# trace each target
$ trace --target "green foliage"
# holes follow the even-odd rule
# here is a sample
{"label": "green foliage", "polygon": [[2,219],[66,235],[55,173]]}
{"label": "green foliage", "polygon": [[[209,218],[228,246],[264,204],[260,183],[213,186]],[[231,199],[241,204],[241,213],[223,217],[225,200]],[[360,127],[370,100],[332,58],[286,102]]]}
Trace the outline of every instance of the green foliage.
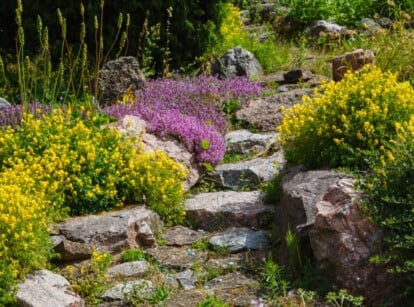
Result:
{"label": "green foliage", "polygon": [[[138,56],[140,62],[158,75],[162,75],[165,70],[185,67],[214,43],[217,39],[216,30],[220,25],[219,5],[227,0],[202,1],[152,0],[120,2],[102,1],[97,3],[88,1],[79,14],[80,1],[66,2],[61,0],[55,1],[49,0],[41,1],[24,1],[24,9],[21,20],[21,25],[25,30],[27,38],[37,38],[36,16],[41,16],[44,26],[48,26],[51,45],[50,53],[54,59],[59,59],[62,43],[73,46],[75,51],[88,45],[88,55],[93,63],[97,61],[100,66],[103,61],[122,55]],[[11,54],[15,48],[14,35],[16,31],[14,11],[16,7],[14,1],[2,2],[0,4],[0,10],[4,13],[0,21],[2,49]],[[27,40],[25,49],[28,55],[34,55],[37,51],[36,42]],[[62,36],[61,28],[65,28],[65,37]],[[81,33],[85,33],[80,42],[78,39]],[[59,7],[61,11],[60,17],[56,13]],[[75,26],[81,24],[81,29]]]}
{"label": "green foliage", "polygon": [[289,285],[289,283],[283,276],[283,270],[282,266],[277,263],[273,261],[272,257],[268,257],[268,259],[264,262],[260,271],[261,280],[260,281],[260,285],[261,289],[265,292],[266,296],[271,299],[275,299],[281,296],[286,296]]}
{"label": "green foliage", "polygon": [[414,111],[414,105],[411,99],[414,91],[408,82],[398,82],[396,75],[387,72],[383,73],[378,68],[366,66],[362,71],[352,74],[346,74],[345,78],[338,83],[330,82],[323,85],[320,92],[316,92],[314,98],[304,96],[302,104],[297,104],[284,112],[284,118],[278,130],[281,134],[280,138],[286,158],[290,161],[304,164],[311,167],[326,166],[348,166],[352,168],[367,168],[364,158],[369,151],[382,150],[384,145],[396,137],[396,127],[406,127],[410,116]]}
{"label": "green foliage", "polygon": [[202,302],[197,303],[197,307],[228,307],[229,305],[220,299],[215,296],[208,295]]}
{"label": "green foliage", "polygon": [[345,289],[342,289],[337,292],[329,292],[326,296],[326,298],[327,302],[336,307],[355,306],[362,306],[364,298],[360,296],[355,297],[348,293]]}
{"label": "green foliage", "polygon": [[301,275],[303,271],[303,263],[301,254],[300,250],[300,246],[298,241],[294,233],[289,229],[286,233],[285,238],[286,245],[289,255],[292,270],[294,271],[297,276]]}
{"label": "green foliage", "polygon": [[133,261],[144,260],[145,258],[145,254],[142,250],[138,249],[129,249],[131,250],[124,251],[121,255],[121,260],[124,262],[129,262]]}
{"label": "green foliage", "polygon": [[[395,274],[404,284],[411,285],[414,281],[414,227],[413,222],[414,216],[414,117],[412,114],[408,127],[399,129],[397,138],[391,142],[384,152],[372,153],[367,159],[372,170],[359,180],[359,186],[367,197],[364,202],[364,206],[371,220],[382,228],[384,232],[382,243],[381,253],[372,259],[376,262],[386,263],[391,272]],[[414,287],[408,286],[403,290],[405,296],[414,296]]]}
{"label": "green foliage", "polygon": [[113,257],[109,254],[104,253],[100,253],[94,250],[92,254],[91,261],[83,265],[79,268],[79,272],[75,272],[73,267],[71,266],[66,267],[66,272],[65,276],[70,283],[73,290],[86,300],[89,304],[94,305],[100,303],[100,295],[108,288],[107,277],[107,272],[109,267],[113,261]]}
{"label": "green foliage", "polygon": [[288,16],[296,22],[304,27],[308,26],[312,21],[321,20],[330,20],[341,24],[350,25],[354,24],[363,18],[372,16],[374,12],[374,7],[375,1],[373,0],[366,1],[362,0],[357,0],[345,1],[347,0],[331,1],[315,0],[311,1],[305,0],[286,0],[279,3],[288,7]]}
{"label": "green foliage", "polygon": [[171,291],[169,289],[165,284],[161,284],[160,286],[156,287],[155,291],[148,296],[147,300],[152,303],[156,303],[158,304],[164,302],[166,298],[170,295]]}
{"label": "green foliage", "polygon": [[282,174],[280,173],[272,178],[272,180],[266,183],[262,189],[264,193],[264,195],[263,199],[266,204],[271,204],[276,205],[279,203],[280,199],[281,192]]}

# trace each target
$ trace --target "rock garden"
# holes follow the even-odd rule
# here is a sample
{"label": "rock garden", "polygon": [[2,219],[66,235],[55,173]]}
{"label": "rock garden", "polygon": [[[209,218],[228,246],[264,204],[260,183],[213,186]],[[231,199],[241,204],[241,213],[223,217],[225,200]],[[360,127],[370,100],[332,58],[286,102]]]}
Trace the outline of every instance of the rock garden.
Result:
{"label": "rock garden", "polygon": [[[414,9],[407,1],[380,3],[373,1],[339,1],[335,9],[331,1],[311,4],[305,1],[216,1],[221,14],[216,24],[220,38],[185,68],[173,65],[180,63],[167,46],[174,46],[175,14],[181,12],[174,0],[165,10],[165,24],[144,26],[139,56],[129,55],[126,48],[130,14],[119,15],[117,32],[106,56],[102,47],[105,5],[102,0],[94,29],[98,42],[94,59],[87,59],[85,20],[81,22],[81,45],[70,47],[66,35],[67,20],[58,9],[62,46],[60,59],[54,62],[48,39],[48,29],[37,19],[40,47],[39,55],[26,55],[22,3],[17,1],[17,56],[0,56],[0,189],[0,306],[172,306],[393,306],[413,303],[414,113],[411,47],[402,44],[414,41],[411,28]],[[111,52],[119,44],[119,52],[114,57]],[[87,66],[95,60],[96,67]],[[81,16],[86,12],[82,3]]]}

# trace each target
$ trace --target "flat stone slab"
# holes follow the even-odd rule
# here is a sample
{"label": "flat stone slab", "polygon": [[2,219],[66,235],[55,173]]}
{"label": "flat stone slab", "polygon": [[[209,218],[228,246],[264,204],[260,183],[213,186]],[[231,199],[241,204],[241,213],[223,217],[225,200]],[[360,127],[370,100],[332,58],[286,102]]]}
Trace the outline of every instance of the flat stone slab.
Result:
{"label": "flat stone slab", "polygon": [[225,248],[232,253],[236,253],[245,250],[259,250],[266,249],[268,245],[268,239],[263,231],[255,231],[245,228],[229,228],[223,232],[214,236],[210,238],[209,243],[215,248]]}
{"label": "flat stone slab", "polygon": [[146,250],[147,254],[154,258],[158,265],[163,269],[173,269],[177,271],[183,271],[192,268],[194,262],[206,262],[208,254],[202,251],[196,250],[186,247],[173,247],[159,246],[161,247]]}
{"label": "flat stone slab", "polygon": [[133,262],[128,262],[119,264],[114,266],[111,266],[108,270],[108,276],[111,277],[121,276],[126,277],[142,277],[148,269],[148,265],[146,261],[131,261]]}
{"label": "flat stone slab", "polygon": [[107,252],[118,252],[128,248],[137,248],[141,246],[150,246],[155,245],[155,238],[154,234],[162,227],[162,223],[158,215],[154,212],[142,206],[135,207],[116,211],[107,212],[100,215],[91,215],[71,218],[58,225],[59,234],[64,236],[68,240],[82,243],[86,243],[96,247],[98,251]]}
{"label": "flat stone slab", "polygon": [[270,149],[277,149],[279,146],[277,140],[278,133],[253,133],[247,130],[236,130],[230,132],[225,136],[226,142],[226,152],[230,153],[241,154],[256,154],[265,150]]}
{"label": "flat stone slab", "polygon": [[204,291],[196,289],[189,291],[184,290],[177,292],[175,292],[167,298],[165,305],[165,306],[170,307],[182,307],[197,306],[198,303],[202,302],[207,295],[208,294]]}
{"label": "flat stone slab", "polygon": [[279,151],[268,157],[252,159],[253,160],[243,161],[236,163],[223,164],[216,167],[216,173],[214,177],[220,184],[221,186],[235,190],[246,188],[254,189],[258,187],[260,183],[269,181],[284,168],[286,161],[282,151]]}
{"label": "flat stone slab", "polygon": [[16,295],[19,306],[46,307],[81,307],[85,306],[83,299],[78,295],[70,290],[70,284],[64,277],[47,270],[40,270],[33,273],[34,274],[29,274],[25,281],[18,286],[18,290]]}
{"label": "flat stone slab", "polygon": [[169,228],[163,235],[164,239],[168,240],[167,241],[167,245],[173,246],[177,246],[190,245],[204,236],[203,234],[189,228],[180,225]]}
{"label": "flat stone slab", "polygon": [[186,200],[185,203],[186,216],[191,223],[202,229],[209,231],[214,231],[230,227],[246,227],[256,229],[266,226],[263,221],[265,216],[273,213],[273,207],[263,204],[261,191],[242,192],[228,191],[224,192],[202,193]]}
{"label": "flat stone slab", "polygon": [[177,279],[184,290],[190,290],[195,288],[196,282],[194,274],[195,273],[191,270],[185,270],[185,271],[178,273],[176,276]]}
{"label": "flat stone slab", "polygon": [[133,292],[137,291],[144,294],[152,292],[154,290],[154,286],[152,282],[147,280],[135,280],[133,281],[129,281],[122,283],[117,284],[113,287],[104,292],[101,298],[106,301],[125,301],[125,296]]}

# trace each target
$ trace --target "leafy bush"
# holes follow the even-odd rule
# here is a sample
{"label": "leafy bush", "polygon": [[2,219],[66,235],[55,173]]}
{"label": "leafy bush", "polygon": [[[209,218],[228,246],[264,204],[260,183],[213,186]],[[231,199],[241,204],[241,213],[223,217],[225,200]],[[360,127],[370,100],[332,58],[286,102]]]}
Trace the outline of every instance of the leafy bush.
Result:
{"label": "leafy bush", "polygon": [[[407,127],[396,126],[397,136],[384,150],[373,154],[367,157],[372,171],[360,179],[360,186],[367,197],[364,203],[370,218],[384,231],[384,236],[381,253],[372,260],[379,262],[386,263],[393,273],[400,277],[406,285],[413,285],[414,267],[414,227],[413,223],[414,217],[414,117],[413,114]],[[414,296],[414,290],[413,286],[408,286],[401,289],[408,295]]]}
{"label": "leafy bush", "polygon": [[281,140],[285,153],[286,158],[291,161],[304,164],[311,167],[324,166],[343,166],[367,168],[364,158],[369,151],[379,150],[396,136],[396,126],[406,127],[410,116],[414,111],[414,105],[411,98],[414,94],[413,88],[406,82],[398,82],[395,74],[381,72],[380,69],[366,66],[363,70],[354,74],[348,73],[343,80],[337,83],[331,82],[323,85],[320,92],[315,92],[315,98],[304,96],[302,104],[297,104],[284,112],[284,119],[278,129],[281,134]]}
{"label": "leafy bush", "polygon": [[135,139],[123,139],[115,131],[108,129],[100,129],[94,126],[92,122],[85,122],[79,118],[71,119],[59,109],[50,114],[37,119],[31,114],[27,114],[21,127],[16,129],[8,128],[0,132],[0,169],[29,167],[30,175],[45,192],[51,204],[47,209],[49,215],[61,216],[65,214],[65,209],[69,208],[71,214],[79,214],[94,213],[121,206],[126,203],[142,203],[145,196],[145,202],[169,222],[179,222],[182,218],[183,187],[181,181],[187,176],[184,168],[170,159],[166,154],[161,152],[149,153],[142,153],[140,148],[132,145]]}

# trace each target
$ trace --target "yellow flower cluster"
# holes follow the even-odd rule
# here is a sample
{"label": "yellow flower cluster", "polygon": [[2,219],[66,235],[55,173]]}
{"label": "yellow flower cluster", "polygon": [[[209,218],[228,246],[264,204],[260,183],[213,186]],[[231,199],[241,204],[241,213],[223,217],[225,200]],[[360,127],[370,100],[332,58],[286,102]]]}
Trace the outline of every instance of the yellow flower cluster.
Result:
{"label": "yellow flower cluster", "polygon": [[298,104],[284,112],[284,119],[278,130],[281,134],[280,140],[287,156],[290,160],[315,166],[327,164],[336,165],[340,164],[350,165],[363,163],[358,154],[365,150],[378,150],[382,146],[396,137],[396,131],[400,129],[408,129],[408,124],[411,114],[414,114],[414,90],[408,82],[397,82],[397,75],[387,72],[382,72],[379,68],[366,66],[359,72],[346,74],[344,79],[339,83],[331,82],[324,84],[320,90],[315,92],[313,98],[305,96],[302,104]]}
{"label": "yellow flower cluster", "polygon": [[44,193],[36,188],[34,180],[30,177],[30,173],[26,171],[16,172],[16,169],[10,169],[0,173],[0,259],[7,264],[8,268],[13,278],[20,278],[32,270],[44,266],[50,254],[49,230],[47,224],[47,217],[45,211],[47,204]]}
{"label": "yellow flower cluster", "polygon": [[241,13],[240,9],[231,3],[227,2],[222,5],[221,11],[226,13],[222,21],[220,28],[220,33],[223,39],[224,45],[233,46],[239,44],[241,39],[246,36],[241,19]]}

